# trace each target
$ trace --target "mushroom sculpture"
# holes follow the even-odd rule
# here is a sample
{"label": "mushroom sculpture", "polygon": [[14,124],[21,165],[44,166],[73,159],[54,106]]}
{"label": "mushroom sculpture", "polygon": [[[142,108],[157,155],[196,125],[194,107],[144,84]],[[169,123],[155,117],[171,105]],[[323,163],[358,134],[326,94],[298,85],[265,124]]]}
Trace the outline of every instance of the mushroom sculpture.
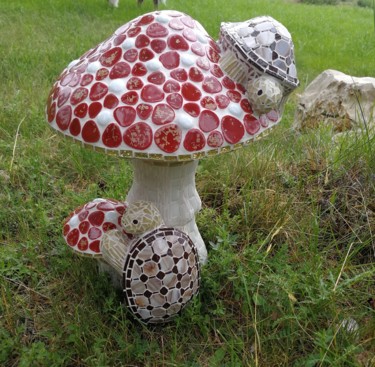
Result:
{"label": "mushroom sculpture", "polygon": [[65,221],[63,233],[67,243],[73,250],[82,255],[96,257],[103,260],[109,267],[114,280],[121,278],[125,301],[128,308],[136,318],[145,323],[163,323],[169,321],[180,312],[193,297],[198,293],[200,281],[200,268],[196,246],[187,235],[178,229],[166,227],[158,210],[152,202],[138,201],[131,204],[123,203],[116,200],[98,198],[74,211]]}
{"label": "mushroom sculpture", "polygon": [[[207,251],[194,219],[202,204],[195,187],[195,173],[199,159],[238,149],[249,143],[280,121],[286,98],[298,84],[294,58],[294,49],[290,34],[280,23],[269,17],[260,17],[241,23],[222,23],[219,42],[215,42],[198,22],[184,13],[166,10],[145,14],[123,25],[109,38],[69,64],[55,83],[49,96],[46,113],[50,126],[63,134],[97,150],[114,153],[132,160],[134,171],[133,184],[125,199],[128,204],[140,201],[152,202],[159,211],[166,226],[185,232],[197,248],[200,263],[206,262]],[[100,248],[93,246],[93,252],[100,253]],[[66,239],[76,237],[68,232]],[[114,216],[113,226],[118,225]]]}

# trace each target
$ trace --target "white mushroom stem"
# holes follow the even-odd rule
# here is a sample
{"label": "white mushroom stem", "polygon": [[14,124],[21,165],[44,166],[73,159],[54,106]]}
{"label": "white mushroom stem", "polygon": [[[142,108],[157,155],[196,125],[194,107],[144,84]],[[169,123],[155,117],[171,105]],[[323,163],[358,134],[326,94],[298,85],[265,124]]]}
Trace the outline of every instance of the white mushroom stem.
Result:
{"label": "white mushroom stem", "polygon": [[244,63],[239,61],[235,54],[228,48],[222,55],[220,59],[219,63],[221,67],[230,77],[236,81],[241,84],[245,84],[248,79],[248,73],[249,75],[248,69]]}
{"label": "white mushroom stem", "polygon": [[116,271],[119,276],[121,276],[124,269],[124,264],[126,256],[130,248],[131,241],[124,236],[121,231],[114,229],[116,230],[111,230],[103,234],[100,247],[104,260]]}
{"label": "white mushroom stem", "polygon": [[134,176],[133,184],[126,199],[127,203],[132,203],[141,200],[152,202],[158,208],[166,226],[175,227],[188,234],[198,249],[199,259],[201,263],[205,263],[207,259],[207,251],[205,245],[197,227],[195,220],[195,216],[201,207],[201,201],[195,186],[195,172],[199,161],[177,162],[166,162],[139,160],[133,160]]}

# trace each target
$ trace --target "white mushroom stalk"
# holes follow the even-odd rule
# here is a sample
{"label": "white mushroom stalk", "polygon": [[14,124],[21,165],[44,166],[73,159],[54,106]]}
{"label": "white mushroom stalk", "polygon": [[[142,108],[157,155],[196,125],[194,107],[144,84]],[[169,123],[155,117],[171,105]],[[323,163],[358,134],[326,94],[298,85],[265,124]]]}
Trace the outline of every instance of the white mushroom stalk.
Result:
{"label": "white mushroom stalk", "polygon": [[197,247],[200,261],[201,263],[205,263],[207,258],[207,252],[206,248],[195,221],[195,217],[201,208],[201,201],[195,186],[195,174],[198,161],[192,161],[176,163],[145,161],[143,160],[133,160],[134,174],[132,186],[128,194],[126,199],[129,204],[141,200],[152,202],[159,210],[166,226],[177,228],[188,234]]}
{"label": "white mushroom stalk", "polygon": [[[229,48],[224,51],[222,56],[220,60],[220,65],[225,72],[234,80],[241,84],[245,85],[249,78],[249,72],[248,68],[245,63],[239,61],[235,53]],[[261,73],[254,70],[255,74],[261,75]]]}
{"label": "white mushroom stalk", "polygon": [[[107,269],[105,270],[112,275],[113,280],[117,279],[118,288],[120,288],[121,282],[121,276],[124,266],[126,256],[130,249],[131,241],[123,234],[121,230],[111,230],[104,233],[101,240],[100,248],[103,258],[106,263],[102,265]],[[104,266],[107,264],[110,266],[108,267]]]}

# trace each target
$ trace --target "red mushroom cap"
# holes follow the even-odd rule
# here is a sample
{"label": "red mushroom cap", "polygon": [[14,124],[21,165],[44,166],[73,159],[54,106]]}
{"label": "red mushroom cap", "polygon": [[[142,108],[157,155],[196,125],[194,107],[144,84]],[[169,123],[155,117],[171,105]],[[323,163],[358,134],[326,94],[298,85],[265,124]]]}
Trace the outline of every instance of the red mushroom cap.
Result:
{"label": "red mushroom cap", "polygon": [[225,75],[218,63],[221,56],[221,50],[200,24],[184,13],[173,11],[157,11],[139,17],[120,27],[110,38],[87,52],[79,59],[72,62],[62,73],[52,89],[48,101],[46,115],[51,127],[66,135],[93,147],[116,152],[127,157],[162,160],[190,160],[231,150],[248,143],[265,130],[276,124],[280,119],[281,111],[275,111],[259,117],[254,114],[245,94],[245,89]]}
{"label": "red mushroom cap", "polygon": [[126,209],[126,204],[116,200],[98,198],[78,208],[65,220],[63,230],[63,235],[66,242],[72,249],[83,255],[94,256],[101,256],[100,246],[100,241],[104,233],[110,230],[116,229],[122,231],[121,219]]}

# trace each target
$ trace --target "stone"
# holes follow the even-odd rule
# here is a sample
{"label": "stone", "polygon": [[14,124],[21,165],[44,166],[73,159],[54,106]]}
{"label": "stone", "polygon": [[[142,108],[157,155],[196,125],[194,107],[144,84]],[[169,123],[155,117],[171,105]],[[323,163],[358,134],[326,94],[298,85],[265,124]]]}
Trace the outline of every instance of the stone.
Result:
{"label": "stone", "polygon": [[309,128],[315,128],[323,124],[332,126],[335,132],[340,132],[362,128],[365,124],[369,127],[375,124],[374,114],[375,100],[375,78],[367,77],[354,77],[335,70],[326,70],[311,82],[299,97],[294,123],[294,127],[298,130]]}

